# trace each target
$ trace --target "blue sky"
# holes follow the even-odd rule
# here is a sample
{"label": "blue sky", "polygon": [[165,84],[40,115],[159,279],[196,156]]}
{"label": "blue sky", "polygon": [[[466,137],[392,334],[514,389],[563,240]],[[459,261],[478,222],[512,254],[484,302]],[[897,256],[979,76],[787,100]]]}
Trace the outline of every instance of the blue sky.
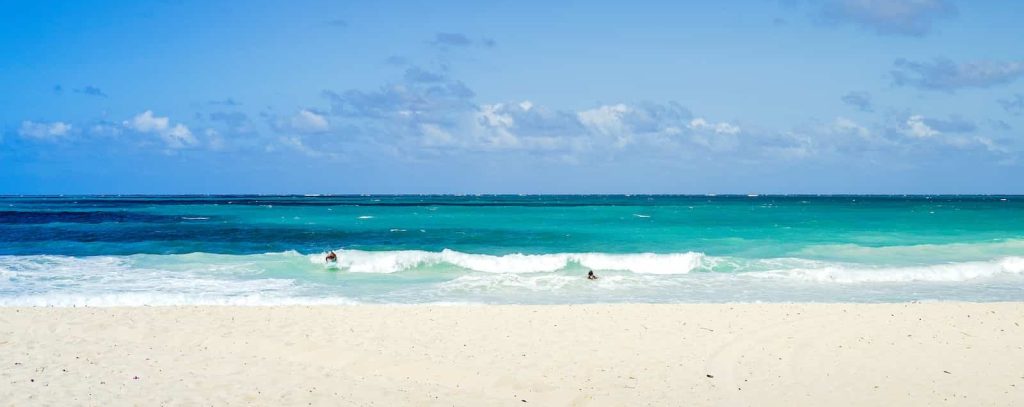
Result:
{"label": "blue sky", "polygon": [[61,2],[5,0],[0,6],[0,193],[940,193],[1024,193],[1024,54],[1022,50],[1024,3],[939,0],[809,0],[706,2],[443,2],[95,1]]}

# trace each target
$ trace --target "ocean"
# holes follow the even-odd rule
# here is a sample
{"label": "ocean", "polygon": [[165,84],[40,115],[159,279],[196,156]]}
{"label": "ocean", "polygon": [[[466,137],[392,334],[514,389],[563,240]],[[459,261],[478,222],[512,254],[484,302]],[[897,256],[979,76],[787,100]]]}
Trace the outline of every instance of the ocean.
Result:
{"label": "ocean", "polygon": [[[660,195],[533,196],[502,195],[440,196],[342,196],[9,196],[0,198],[0,305],[108,306],[228,304],[243,305],[312,304],[553,304],[598,303],[1013,301],[1024,301],[1024,196],[682,196]],[[339,256],[336,266],[327,265],[323,257],[333,249]],[[591,269],[600,279],[585,279]]]}

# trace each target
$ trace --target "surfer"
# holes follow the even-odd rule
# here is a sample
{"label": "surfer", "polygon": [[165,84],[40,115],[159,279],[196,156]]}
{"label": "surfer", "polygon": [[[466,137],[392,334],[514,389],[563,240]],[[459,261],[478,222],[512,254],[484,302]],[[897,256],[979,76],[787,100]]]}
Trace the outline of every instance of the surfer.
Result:
{"label": "surfer", "polygon": [[327,254],[325,261],[329,263],[337,262],[337,256],[335,252],[331,251]]}
{"label": "surfer", "polygon": [[591,269],[588,273],[587,278],[589,280],[597,280],[598,278]]}

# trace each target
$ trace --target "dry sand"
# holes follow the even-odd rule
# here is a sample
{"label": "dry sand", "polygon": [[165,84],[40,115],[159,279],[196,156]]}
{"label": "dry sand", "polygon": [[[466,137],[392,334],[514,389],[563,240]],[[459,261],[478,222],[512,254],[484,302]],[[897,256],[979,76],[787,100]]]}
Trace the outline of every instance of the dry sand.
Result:
{"label": "dry sand", "polygon": [[439,306],[33,308],[0,308],[0,404],[5,405],[418,405],[823,405],[1024,405],[1024,303],[925,303],[917,304],[727,304],[705,305]]}

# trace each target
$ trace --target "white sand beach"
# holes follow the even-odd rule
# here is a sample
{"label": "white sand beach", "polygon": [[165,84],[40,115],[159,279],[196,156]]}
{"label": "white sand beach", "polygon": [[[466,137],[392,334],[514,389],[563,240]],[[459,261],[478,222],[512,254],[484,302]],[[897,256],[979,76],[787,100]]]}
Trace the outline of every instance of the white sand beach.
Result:
{"label": "white sand beach", "polygon": [[756,304],[491,306],[138,307],[126,308],[0,308],[0,405],[31,405],[553,405],[604,406],[621,405],[1022,405],[1024,396],[1024,303],[910,303],[906,304]]}

